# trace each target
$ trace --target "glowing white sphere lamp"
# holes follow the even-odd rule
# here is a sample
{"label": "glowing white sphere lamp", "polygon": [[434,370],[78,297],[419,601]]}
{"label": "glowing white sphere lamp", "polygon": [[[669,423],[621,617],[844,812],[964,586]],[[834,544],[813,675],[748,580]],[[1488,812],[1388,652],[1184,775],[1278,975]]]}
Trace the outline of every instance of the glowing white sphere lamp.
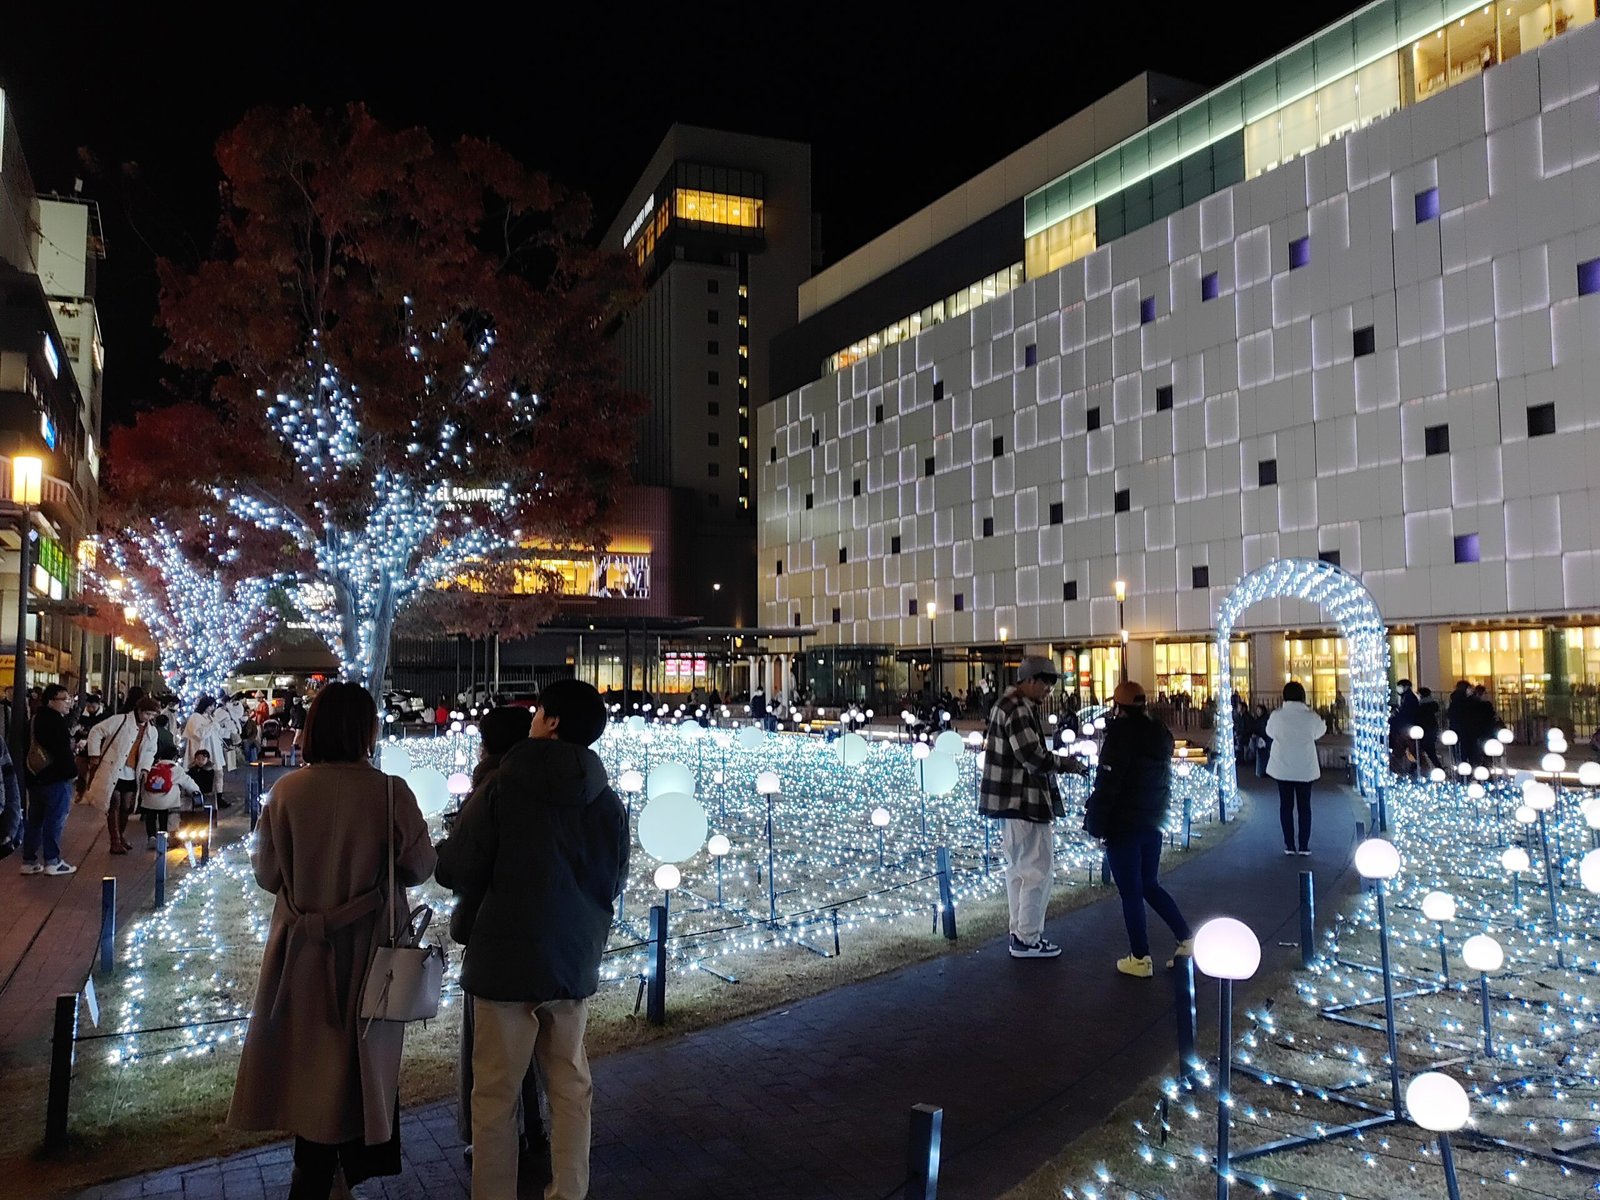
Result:
{"label": "glowing white sphere lamp", "polygon": [[625,794],[636,794],[644,790],[645,782],[643,774],[636,769],[628,768],[623,771],[619,778],[619,787]]}
{"label": "glowing white sphere lamp", "polygon": [[1399,872],[1401,864],[1399,854],[1393,843],[1383,838],[1368,838],[1357,847],[1354,858],[1356,869],[1363,878],[1382,881],[1394,878]]}
{"label": "glowing white sphere lamp", "polygon": [[1445,771],[1439,767],[1435,767],[1430,770],[1428,778],[1430,782],[1436,783],[1443,782],[1446,778]]}
{"label": "glowing white sphere lamp", "polygon": [[1414,725],[1408,728],[1408,737],[1415,741],[1420,741],[1424,735],[1424,731],[1422,727],[1418,725]]}
{"label": "glowing white sphere lamp", "polygon": [[639,819],[638,832],[640,844],[647,854],[663,863],[683,862],[697,854],[707,838],[709,822],[705,809],[693,795],[681,793],[663,793],[649,800]]}
{"label": "glowing white sphere lamp", "polygon": [[1503,869],[1514,874],[1530,869],[1531,860],[1527,851],[1523,847],[1514,846],[1506,849],[1500,856],[1500,862]]}
{"label": "glowing white sphere lamp", "polygon": [[706,847],[708,854],[715,858],[719,858],[725,856],[731,852],[731,841],[726,835],[719,833],[711,836]]}
{"label": "glowing white sphere lamp", "polygon": [[1487,781],[1490,773],[1487,767],[1480,765],[1472,768],[1472,779],[1482,782]]}
{"label": "glowing white sphere lamp", "polygon": [[471,793],[472,787],[471,776],[464,772],[455,772],[448,777],[447,784],[449,793],[453,796],[465,796]]}
{"label": "glowing white sphere lamp", "polygon": [[1482,784],[1475,781],[1467,786],[1466,792],[1469,798],[1476,800],[1480,800],[1485,797],[1486,791]]}
{"label": "glowing white sphere lamp", "polygon": [[1591,849],[1584,854],[1579,863],[1579,876],[1582,886],[1591,893],[1600,894],[1600,849]]}
{"label": "glowing white sphere lamp", "polygon": [[1381,961],[1385,1008],[1385,1027],[1390,1074],[1391,1102],[1394,1113],[1401,1111],[1401,1090],[1398,1055],[1398,1040],[1394,1004],[1393,976],[1385,891],[1385,882],[1398,876],[1401,866],[1400,856],[1392,842],[1381,838],[1369,838],[1356,847],[1354,863],[1359,874],[1374,884],[1379,925]]}
{"label": "glowing white sphere lamp", "polygon": [[681,885],[682,879],[680,868],[670,863],[664,863],[656,868],[653,878],[656,887],[669,892]]}
{"label": "glowing white sphere lamp", "polygon": [[1525,804],[1516,806],[1513,815],[1517,824],[1530,826],[1536,823],[1538,818],[1537,811],[1531,806]]}
{"label": "glowing white sphere lamp", "polygon": [[1219,980],[1219,1035],[1216,1169],[1219,1181],[1219,1195],[1226,1196],[1226,1185],[1231,1173],[1229,1152],[1230,1112],[1233,1102],[1231,1087],[1232,1038],[1231,1031],[1232,988],[1234,981],[1252,978],[1260,964],[1261,950],[1259,940],[1245,923],[1230,917],[1218,917],[1204,923],[1194,934],[1193,959],[1195,967],[1208,976]]}
{"label": "glowing white sphere lamp", "polygon": [[1407,1087],[1405,1097],[1407,1113],[1416,1125],[1437,1135],[1441,1162],[1445,1174],[1448,1200],[1460,1200],[1460,1191],[1454,1164],[1449,1135],[1465,1126],[1470,1116],[1470,1103],[1467,1093],[1458,1081],[1440,1072],[1427,1072],[1414,1078]]}
{"label": "glowing white sphere lamp", "polygon": [[1563,755],[1552,751],[1541,758],[1541,769],[1552,774],[1556,774],[1565,770],[1566,762]]}
{"label": "glowing white sphere lamp", "polygon": [[1514,733],[1509,727],[1502,727],[1495,735],[1496,740],[1500,741],[1504,745],[1510,745],[1514,740]]}
{"label": "glowing white sphere lamp", "polygon": [[1499,758],[1503,756],[1504,752],[1505,744],[1497,739],[1488,739],[1484,744],[1483,750],[1485,755],[1490,758]]}
{"label": "glowing white sphere lamp", "polygon": [[912,746],[912,755],[914,759],[921,760],[927,759],[931,753],[930,747],[925,742],[919,741]]}
{"label": "glowing white sphere lamp", "polygon": [[880,806],[873,809],[870,817],[872,825],[880,829],[887,827],[890,823],[891,817],[889,810],[884,807]]}
{"label": "glowing white sphere lamp", "polygon": [[1421,906],[1424,916],[1431,921],[1442,923],[1455,920],[1457,912],[1457,902],[1451,894],[1440,891],[1431,891],[1424,896]]}
{"label": "glowing white sphere lamp", "polygon": [[1588,787],[1600,786],[1600,762],[1589,761],[1581,764],[1578,769],[1578,782],[1582,785]]}
{"label": "glowing white sphere lamp", "polygon": [[975,749],[981,747],[984,742],[984,736],[975,730],[967,734],[966,744]]}
{"label": "glowing white sphere lamp", "polygon": [[770,795],[778,792],[782,788],[778,773],[768,770],[758,774],[755,785],[756,792],[761,795]]}
{"label": "glowing white sphere lamp", "polygon": [[1490,935],[1480,934],[1467,939],[1462,948],[1463,959],[1468,968],[1481,974],[1479,985],[1484,1055],[1492,1057],[1494,1053],[1491,1021],[1488,976],[1500,970],[1504,964],[1504,952],[1499,942]]}
{"label": "glowing white sphere lamp", "polygon": [[1537,782],[1525,789],[1524,796],[1526,804],[1536,812],[1550,812],[1555,809],[1557,801],[1556,793],[1553,787],[1548,784]]}
{"label": "glowing white sphere lamp", "polygon": [[1456,731],[1447,729],[1439,733],[1439,743],[1446,746],[1453,746],[1457,744],[1458,738]]}

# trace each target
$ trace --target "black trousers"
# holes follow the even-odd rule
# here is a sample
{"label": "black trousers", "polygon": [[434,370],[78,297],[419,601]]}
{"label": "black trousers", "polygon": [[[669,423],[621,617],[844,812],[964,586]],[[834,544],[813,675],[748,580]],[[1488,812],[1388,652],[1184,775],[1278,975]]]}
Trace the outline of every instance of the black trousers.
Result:
{"label": "black trousers", "polygon": [[398,1101],[397,1097],[390,1140],[380,1145],[367,1145],[360,1139],[338,1144],[318,1143],[296,1136],[293,1151],[294,1168],[287,1200],[328,1200],[337,1170],[342,1167],[346,1185],[351,1187],[373,1176],[400,1174],[402,1168]]}
{"label": "black trousers", "polygon": [[[164,832],[169,830],[169,818],[177,817],[177,810],[155,810],[146,808],[142,810],[142,814],[148,837],[154,838],[159,830]],[[171,820],[171,828],[175,830],[178,824],[177,820]]]}
{"label": "black trousers", "polygon": [[[1312,781],[1299,781],[1277,780],[1280,800],[1280,817],[1285,849],[1308,850],[1311,827],[1311,795]],[[1295,810],[1298,809],[1299,827],[1299,837],[1297,842],[1295,835]]]}

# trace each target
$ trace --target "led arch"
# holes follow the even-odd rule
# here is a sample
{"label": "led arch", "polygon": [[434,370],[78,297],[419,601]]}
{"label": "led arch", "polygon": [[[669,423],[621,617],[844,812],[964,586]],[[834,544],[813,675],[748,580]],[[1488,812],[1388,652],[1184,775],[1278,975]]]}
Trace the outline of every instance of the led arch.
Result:
{"label": "led arch", "polygon": [[1318,560],[1280,558],[1242,577],[1220,606],[1216,626],[1219,669],[1216,744],[1217,778],[1224,802],[1232,803],[1237,796],[1237,759],[1232,750],[1234,743],[1230,641],[1235,625],[1246,610],[1264,600],[1288,598],[1315,603],[1335,621],[1348,646],[1356,769],[1362,789],[1375,795],[1387,763],[1389,645],[1387,628],[1371,594],[1359,580],[1338,566]]}

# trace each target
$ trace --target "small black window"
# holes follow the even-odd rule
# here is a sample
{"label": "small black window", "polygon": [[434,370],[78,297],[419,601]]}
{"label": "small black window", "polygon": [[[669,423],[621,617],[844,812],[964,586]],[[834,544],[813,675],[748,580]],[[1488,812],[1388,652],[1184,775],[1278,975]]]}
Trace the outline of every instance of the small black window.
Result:
{"label": "small black window", "polygon": [[1341,566],[1341,558],[1340,551],[1336,549],[1321,551],[1318,556],[1320,561],[1337,566]]}
{"label": "small black window", "polygon": [[1131,510],[1131,498],[1129,489],[1123,489],[1114,492],[1114,512],[1126,512]]}
{"label": "small black window", "polygon": [[1432,187],[1416,193],[1414,198],[1415,222],[1420,224],[1438,218],[1440,213],[1438,187]]}
{"label": "small black window", "polygon": [[808,511],[814,508],[814,493],[807,493],[805,497],[805,507]]}
{"label": "small black window", "polygon": [[994,457],[999,457],[1003,455],[1004,451],[1004,440],[1003,436],[995,436],[992,442],[992,453]]}
{"label": "small black window", "polygon": [[1192,569],[1192,586],[1197,589],[1209,587],[1209,566],[1194,566]]}
{"label": "small black window", "polygon": [[1063,601],[1075,601],[1078,597],[1078,585],[1076,580],[1069,580],[1064,582],[1063,587]]}
{"label": "small black window", "polygon": [[1088,409],[1086,415],[1086,430],[1091,431],[1098,430],[1101,426],[1101,410],[1099,406],[1095,406]]}
{"label": "small black window", "polygon": [[778,455],[776,445],[770,449],[770,462],[775,463],[777,460]]}
{"label": "small black window", "polygon": [[953,601],[953,605],[954,611],[960,612],[964,611],[964,594],[960,593],[955,593]]}
{"label": "small black window", "polygon": [[1212,272],[1203,276],[1201,282],[1202,302],[1209,301],[1217,299],[1220,293],[1219,276],[1217,272]]}
{"label": "small black window", "polygon": [[853,482],[853,496],[859,497],[862,493],[862,483],[860,479],[855,479]]}
{"label": "small black window", "polygon": [[1156,388],[1156,411],[1167,411],[1173,409],[1174,393],[1174,387],[1170,385],[1161,385]]}
{"label": "small black window", "polygon": [[776,560],[775,565],[775,574],[781,576],[783,573],[783,560]]}
{"label": "small black window", "polygon": [[712,431],[707,434],[707,445],[714,447],[720,445],[720,435],[717,431]]}
{"label": "small black window", "polygon": [[718,386],[720,383],[720,373],[716,370],[711,370],[707,372],[707,384],[713,386]]}
{"label": "small black window", "polygon": [[720,415],[720,403],[717,401],[709,401],[707,407],[708,415],[714,417]]}
{"label": "small black window", "polygon": [[718,477],[720,474],[720,468],[718,463],[713,462],[708,464],[707,469],[707,473],[708,477]]}
{"label": "small black window", "polygon": [[707,310],[707,322],[714,325],[720,323],[720,310],[712,309]]}
{"label": "small black window", "polygon": [[932,455],[925,459],[925,477],[932,477],[935,472],[935,459]]}
{"label": "small black window", "polygon": [[1527,429],[1529,438],[1556,433],[1555,406],[1552,402],[1538,405],[1529,406],[1527,410]]}
{"label": "small black window", "polygon": [[708,294],[718,294],[720,290],[719,280],[713,278],[707,279],[707,290]]}
{"label": "small black window", "polygon": [[913,616],[918,616],[918,600],[914,598],[909,600],[908,607],[908,615]]}
{"label": "small black window", "polygon": [[933,399],[936,401],[944,399],[944,381],[935,378],[933,389]]}
{"label": "small black window", "polygon": [[1480,549],[1479,534],[1475,533],[1454,536],[1454,562],[1459,563],[1475,563],[1480,561]]}
{"label": "small black window", "polygon": [[842,612],[840,608],[836,607],[832,611],[832,615],[833,623],[840,623],[841,621]]}
{"label": "small black window", "polygon": [[711,355],[716,355],[720,353],[720,345],[718,341],[714,340],[707,340],[707,353]]}
{"label": "small black window", "polygon": [[1142,298],[1140,302],[1140,324],[1147,324],[1153,322],[1156,317],[1156,301],[1154,296]]}
{"label": "small black window", "polygon": [[891,539],[891,546],[890,551],[893,555],[901,553],[902,540],[900,535],[894,535]]}
{"label": "small black window", "polygon": [[848,556],[847,547],[841,546],[838,553],[838,560],[840,564],[846,564],[848,560]]}
{"label": "small black window", "polygon": [[1289,247],[1289,265],[1291,270],[1301,268],[1309,264],[1310,260],[1309,236],[1291,241]]}
{"label": "small black window", "polygon": [[991,515],[982,519],[982,536],[986,538],[994,536],[994,519]]}
{"label": "small black window", "polygon": [[811,443],[814,448],[820,445],[820,430],[813,430],[812,434]]}
{"label": "small black window", "polygon": [[793,614],[793,626],[797,628],[801,626],[801,615],[798,611]]}
{"label": "small black window", "polygon": [[1450,450],[1449,428],[1447,424],[1425,427],[1425,456],[1431,456],[1448,454]]}
{"label": "small black window", "polygon": [[1277,469],[1277,463],[1275,459],[1258,461],[1258,485],[1262,487],[1274,485],[1278,482]]}
{"label": "small black window", "polygon": [[1064,517],[1064,506],[1063,502],[1051,502],[1048,512],[1049,518],[1050,525],[1059,525],[1063,523]]}
{"label": "small black window", "polygon": [[1030,368],[1036,366],[1037,362],[1037,344],[1029,344],[1025,347],[1024,354],[1024,366]]}
{"label": "small black window", "polygon": [[1356,357],[1371,355],[1375,352],[1375,329],[1372,325],[1353,330],[1353,352]]}
{"label": "small black window", "polygon": [[875,423],[880,424],[884,422],[884,405],[878,404],[875,408]]}

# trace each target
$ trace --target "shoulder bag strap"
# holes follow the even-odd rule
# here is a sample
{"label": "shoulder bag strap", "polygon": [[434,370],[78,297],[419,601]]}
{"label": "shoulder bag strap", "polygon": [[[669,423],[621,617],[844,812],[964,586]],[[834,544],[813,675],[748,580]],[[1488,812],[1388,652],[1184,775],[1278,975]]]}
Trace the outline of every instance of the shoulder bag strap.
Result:
{"label": "shoulder bag strap", "polygon": [[385,901],[386,924],[390,946],[395,944],[396,934],[394,922],[395,858],[394,833],[395,806],[394,793],[394,776],[386,774],[387,810],[387,871],[388,885]]}

